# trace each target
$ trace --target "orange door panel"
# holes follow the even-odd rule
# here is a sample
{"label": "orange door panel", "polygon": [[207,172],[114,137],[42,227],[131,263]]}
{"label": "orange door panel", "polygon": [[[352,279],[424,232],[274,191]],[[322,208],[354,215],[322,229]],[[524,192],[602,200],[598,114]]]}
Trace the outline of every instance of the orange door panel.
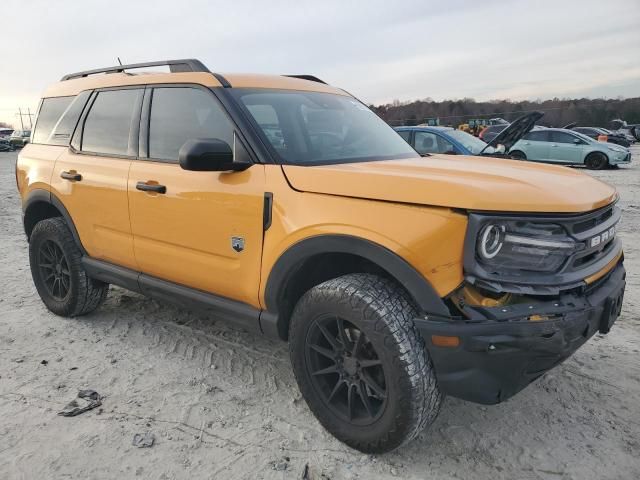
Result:
{"label": "orange door panel", "polygon": [[68,211],[73,220],[83,246],[91,257],[135,269],[136,265],[133,252],[133,241],[129,219],[127,192],[127,178],[131,159],[115,158],[74,153],[68,148],[56,161],[51,181],[52,193],[60,199]]}
{"label": "orange door panel", "polygon": [[[263,209],[265,182],[264,166],[257,164],[242,172],[201,172],[184,170],[176,163],[141,160],[132,162],[129,176],[128,191],[136,259],[141,271],[159,278],[250,304],[259,308],[258,296],[263,234]],[[138,182],[166,187],[164,193],[137,189]]]}

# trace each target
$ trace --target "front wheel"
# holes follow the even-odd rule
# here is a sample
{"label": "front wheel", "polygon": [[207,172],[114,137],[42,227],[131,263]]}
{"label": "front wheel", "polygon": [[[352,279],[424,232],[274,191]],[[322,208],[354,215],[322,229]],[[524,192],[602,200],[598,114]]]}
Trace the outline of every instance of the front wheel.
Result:
{"label": "front wheel", "polygon": [[30,264],[33,280],[37,290],[43,302],[49,310],[58,315],[72,317],[89,313],[99,307],[105,299],[108,291],[108,284],[93,279],[88,276],[81,264],[82,253],[76,244],[68,227],[61,217],[47,219],[37,223],[32,232],[29,239],[29,252]]}
{"label": "front wheel", "polygon": [[517,151],[510,152],[510,154],[509,154],[513,159],[520,160],[527,160],[526,154],[524,152],[516,150]]}
{"label": "front wheel", "polygon": [[291,320],[289,344],[294,373],[301,391],[311,410],[323,426],[338,439],[350,446],[365,453],[382,453],[397,448],[417,436],[423,428],[432,423],[438,414],[443,397],[438,388],[432,364],[422,338],[412,321],[418,314],[407,294],[393,282],[370,274],[350,274],[323,283],[309,290],[296,305]]}
{"label": "front wheel", "polygon": [[588,155],[585,161],[587,168],[595,170],[601,170],[605,168],[609,165],[608,159],[605,154],[597,152]]}

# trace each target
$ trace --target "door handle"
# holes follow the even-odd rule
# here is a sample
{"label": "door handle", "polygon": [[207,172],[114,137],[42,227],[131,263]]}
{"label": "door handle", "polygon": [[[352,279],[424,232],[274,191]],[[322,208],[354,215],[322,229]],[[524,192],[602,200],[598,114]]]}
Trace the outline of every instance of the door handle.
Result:
{"label": "door handle", "polygon": [[167,193],[166,192],[166,186],[157,184],[150,184],[146,182],[140,181],[138,181],[136,185],[136,189],[143,191],[148,191],[163,194]]}
{"label": "door handle", "polygon": [[82,175],[73,170],[70,171],[65,171],[61,172],[60,177],[67,180],[74,181],[81,181],[82,179]]}

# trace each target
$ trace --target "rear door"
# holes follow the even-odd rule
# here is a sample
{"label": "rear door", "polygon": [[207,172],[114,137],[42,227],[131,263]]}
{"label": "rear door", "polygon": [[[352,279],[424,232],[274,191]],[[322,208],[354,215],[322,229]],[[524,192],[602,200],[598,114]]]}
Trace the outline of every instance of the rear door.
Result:
{"label": "rear door", "polygon": [[558,131],[549,131],[550,136],[549,149],[550,160],[559,162],[560,163],[568,163],[573,164],[582,162],[582,154],[584,143],[577,137],[569,133]]}
{"label": "rear door", "polygon": [[522,145],[524,152],[529,160],[538,160],[545,161],[549,160],[549,151],[548,132],[545,130],[537,130],[530,132],[521,139],[518,143],[518,145]]}
{"label": "rear door", "polygon": [[[235,155],[248,155],[232,122],[211,90],[191,85],[173,87],[149,87],[146,91],[142,117],[140,158],[132,163],[129,175],[128,193],[136,259],[142,272],[151,276],[253,305],[258,307],[259,280],[263,234],[263,212],[265,197],[265,174],[263,165],[257,164],[241,172],[185,171],[178,164],[178,150],[188,139],[215,138],[223,140],[232,146]],[[162,192],[141,190],[146,185],[165,186]]]}
{"label": "rear door", "polygon": [[[130,268],[136,269],[133,248],[133,239],[129,219],[129,210],[127,194],[127,180],[132,158],[136,157],[138,144],[139,116],[144,88],[124,88],[100,90],[93,93],[75,131],[70,148],[65,150],[56,162],[51,183],[52,191],[62,202],[72,218],[83,246],[91,257]],[[52,137],[69,135],[69,132],[56,133],[61,129],[57,128]]]}

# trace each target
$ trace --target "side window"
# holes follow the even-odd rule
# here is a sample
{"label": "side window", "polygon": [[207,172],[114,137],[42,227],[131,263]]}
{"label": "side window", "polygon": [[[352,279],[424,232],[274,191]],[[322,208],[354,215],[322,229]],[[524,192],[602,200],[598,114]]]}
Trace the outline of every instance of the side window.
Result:
{"label": "side window", "polygon": [[410,143],[410,139],[411,131],[409,130],[405,130],[396,132],[408,143]]}
{"label": "side window", "polygon": [[211,93],[197,88],[181,87],[155,88],[152,95],[149,131],[149,158],[178,161],[178,151],[187,140],[198,138],[215,138],[226,141],[233,149],[234,135],[234,127],[221,107]]}
{"label": "side window", "polygon": [[66,97],[56,97],[46,98],[42,100],[42,104],[39,112],[33,137],[33,143],[46,144],[52,130],[62,115],[74,98],[73,96],[68,96]]}
{"label": "side window", "polygon": [[116,155],[130,155],[129,148],[129,139],[134,113],[143,91],[142,89],[128,89],[124,90],[111,90],[99,92],[86,118],[83,131],[81,147],[82,151]]}
{"label": "side window", "polygon": [[533,141],[537,141],[544,142],[548,141],[548,136],[546,131],[542,130],[543,131],[532,131],[523,137],[526,140]]}
{"label": "side window", "polygon": [[438,153],[442,153],[455,152],[456,150],[452,143],[442,137],[438,137]]}
{"label": "side window", "polygon": [[415,131],[415,149],[418,153],[422,154],[429,153],[439,153],[438,137],[434,134],[429,132],[419,131]]}
{"label": "side window", "polygon": [[550,142],[556,143],[573,144],[575,139],[578,138],[570,134],[563,132],[556,131],[552,131],[550,134]]}

